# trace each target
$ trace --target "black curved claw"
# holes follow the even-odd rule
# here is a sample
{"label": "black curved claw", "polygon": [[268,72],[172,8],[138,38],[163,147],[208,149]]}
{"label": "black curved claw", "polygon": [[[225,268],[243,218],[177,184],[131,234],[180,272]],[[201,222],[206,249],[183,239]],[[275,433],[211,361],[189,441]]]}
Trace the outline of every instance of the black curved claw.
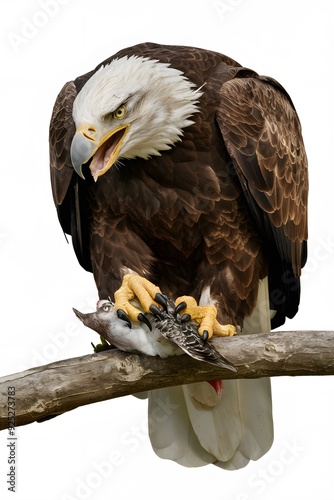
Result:
{"label": "black curved claw", "polygon": [[188,314],[183,314],[181,317],[181,323],[187,322],[191,320],[191,316]]}
{"label": "black curved claw", "polygon": [[179,313],[183,310],[186,309],[187,305],[188,304],[184,301],[181,302],[181,303],[176,306],[175,311],[174,310],[175,315]]}
{"label": "black curved claw", "polygon": [[137,317],[138,321],[142,322],[142,323],[146,324],[150,331],[152,331],[152,327],[150,322],[147,318],[143,313],[139,313]]}
{"label": "black curved claw", "polygon": [[204,330],[202,336],[201,334],[201,338],[203,342],[207,342],[208,338],[208,331],[206,330]]}
{"label": "black curved claw", "polygon": [[165,294],[157,293],[155,296],[154,300],[166,310],[167,310],[168,298]]}
{"label": "black curved claw", "polygon": [[124,310],[120,309],[118,309],[117,312],[117,316],[122,320],[126,322],[129,328],[132,328],[132,325],[130,317],[126,314]]}
{"label": "black curved claw", "polygon": [[162,311],[156,306],[153,303],[149,308],[152,314],[156,316],[160,319],[164,319],[164,315]]}

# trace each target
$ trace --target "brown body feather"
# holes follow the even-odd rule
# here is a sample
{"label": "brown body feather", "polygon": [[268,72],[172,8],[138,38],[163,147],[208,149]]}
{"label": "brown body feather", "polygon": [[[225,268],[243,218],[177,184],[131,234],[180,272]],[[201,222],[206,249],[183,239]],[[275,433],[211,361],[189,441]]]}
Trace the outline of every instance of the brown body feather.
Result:
{"label": "brown body feather", "polygon": [[91,180],[81,181],[72,169],[69,153],[70,145],[75,129],[71,114],[74,99],[93,71],[65,85],[56,101],[50,125],[50,155],[53,192],[60,221],[65,232],[72,235],[74,246],[80,263],[94,274],[101,299],[112,295],[119,288],[125,268],[129,268],[160,286],[161,290],[174,298],[186,294],[199,298],[203,289],[210,285],[211,296],[219,304],[219,321],[226,323],[242,324],[243,318],[251,313],[256,301],[259,280],[269,274],[272,307],[277,310],[275,327],[297,312],[299,300],[299,274],[306,257],[307,221],[307,162],[298,117],[289,97],[279,84],[270,78],[261,77],[227,57],[211,51],[187,47],[164,46],[147,43],[122,50],[101,64],[105,64],[118,57],[136,55],[156,59],[180,70],[198,87],[204,85],[199,102],[200,112],[193,116],[194,124],[184,129],[182,140],[158,158],[126,160],[113,167],[96,183]]}

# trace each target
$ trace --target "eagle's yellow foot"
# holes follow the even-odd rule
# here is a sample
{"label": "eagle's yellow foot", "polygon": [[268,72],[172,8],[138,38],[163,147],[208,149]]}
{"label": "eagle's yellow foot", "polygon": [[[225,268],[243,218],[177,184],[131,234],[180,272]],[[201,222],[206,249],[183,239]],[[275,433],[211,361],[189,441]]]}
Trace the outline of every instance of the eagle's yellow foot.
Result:
{"label": "eagle's yellow foot", "polygon": [[[149,321],[142,312],[158,314],[162,311],[157,305],[161,305],[165,310],[167,306],[167,298],[161,292],[159,288],[146,279],[136,274],[127,274],[124,275],[121,287],[115,292],[114,297],[115,300],[114,307],[119,317],[128,323],[131,328],[131,321],[137,321],[145,323],[151,330],[151,325]],[[130,301],[134,300],[139,301],[139,308],[133,305]]]}
{"label": "eagle's yellow foot", "polygon": [[205,341],[213,336],[232,336],[236,334],[237,330],[235,326],[230,324],[222,325],[216,320],[217,312],[216,306],[211,305],[203,306],[199,306],[194,298],[190,296],[183,296],[177,298],[175,302],[176,303],[178,312],[182,311],[182,315],[190,316],[191,319],[196,321],[199,325],[198,332],[201,337]]}

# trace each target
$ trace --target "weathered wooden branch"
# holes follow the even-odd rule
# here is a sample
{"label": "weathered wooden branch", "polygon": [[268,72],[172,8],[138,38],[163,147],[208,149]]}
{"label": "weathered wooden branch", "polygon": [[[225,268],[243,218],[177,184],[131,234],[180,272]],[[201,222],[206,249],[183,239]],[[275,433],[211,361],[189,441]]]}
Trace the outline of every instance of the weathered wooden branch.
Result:
{"label": "weathered wooden branch", "polygon": [[186,355],[172,357],[165,359],[125,353],[116,350],[112,350],[57,362],[0,378],[0,430],[9,426],[8,417],[12,412],[15,400],[15,427],[47,419],[84,405],[148,390],[213,379],[254,378],[270,376],[334,375],[334,332],[326,331],[294,331],[265,334],[240,335],[232,338],[213,340],[215,347],[237,367],[237,373],[221,369],[209,364],[196,361]]}

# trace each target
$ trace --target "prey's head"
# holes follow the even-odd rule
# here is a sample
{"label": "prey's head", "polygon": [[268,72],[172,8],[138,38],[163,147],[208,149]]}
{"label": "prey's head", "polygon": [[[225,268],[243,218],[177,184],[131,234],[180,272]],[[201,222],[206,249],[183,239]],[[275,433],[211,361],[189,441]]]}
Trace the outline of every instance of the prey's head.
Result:
{"label": "prey's head", "polygon": [[95,181],[112,167],[117,160],[139,158],[146,159],[153,155],[161,155],[160,151],[170,149],[182,136],[184,128],[192,124],[191,116],[198,111],[197,105],[198,99],[202,94],[180,71],[158,61],[141,57],[131,56],[113,60],[110,64],[101,67],[86,83],[76,97],[73,107],[73,118],[77,129],[71,144],[71,158],[74,169],[83,179],[82,166],[90,160],[89,168]]}
{"label": "prey's head", "polygon": [[74,308],[73,310],[77,317],[82,321],[84,325],[90,328],[98,333],[104,338],[108,341],[109,334],[109,330],[118,319],[112,303],[106,300],[100,300],[97,305],[97,310],[91,313],[83,313]]}

